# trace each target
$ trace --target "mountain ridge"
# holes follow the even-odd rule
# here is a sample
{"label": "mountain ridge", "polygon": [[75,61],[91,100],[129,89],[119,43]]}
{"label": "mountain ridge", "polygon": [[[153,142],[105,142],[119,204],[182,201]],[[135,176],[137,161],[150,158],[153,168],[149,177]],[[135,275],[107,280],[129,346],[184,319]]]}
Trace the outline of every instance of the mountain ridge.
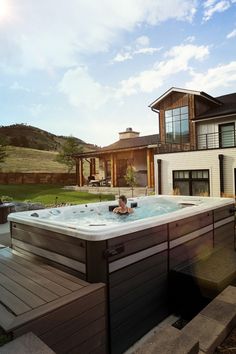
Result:
{"label": "mountain ridge", "polygon": [[[7,145],[11,146],[28,148],[40,150],[51,151],[59,151],[66,140],[69,136],[57,135],[51,133],[40,128],[22,123],[20,124],[14,124],[7,126],[0,126],[0,138],[3,138],[6,142]],[[95,150],[99,148],[95,145],[87,143],[82,140],[78,138],[74,137],[78,143],[78,145],[82,146],[85,150]]]}

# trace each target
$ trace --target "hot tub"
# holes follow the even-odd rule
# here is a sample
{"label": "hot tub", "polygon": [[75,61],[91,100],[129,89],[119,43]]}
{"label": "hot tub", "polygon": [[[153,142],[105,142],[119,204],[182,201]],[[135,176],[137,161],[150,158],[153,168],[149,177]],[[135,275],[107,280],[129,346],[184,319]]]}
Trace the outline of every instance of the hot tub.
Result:
{"label": "hot tub", "polygon": [[90,282],[103,282],[107,284],[108,307],[108,326],[110,342],[110,353],[121,353],[151,328],[168,315],[168,275],[170,270],[184,262],[194,260],[204,256],[217,247],[234,244],[234,199],[226,198],[193,197],[173,196],[154,196],[129,199],[127,204],[136,206],[132,215],[124,216],[116,215],[109,211],[116,203],[109,202],[16,213],[10,214],[8,218],[11,224],[12,247],[27,257],[39,257]]}

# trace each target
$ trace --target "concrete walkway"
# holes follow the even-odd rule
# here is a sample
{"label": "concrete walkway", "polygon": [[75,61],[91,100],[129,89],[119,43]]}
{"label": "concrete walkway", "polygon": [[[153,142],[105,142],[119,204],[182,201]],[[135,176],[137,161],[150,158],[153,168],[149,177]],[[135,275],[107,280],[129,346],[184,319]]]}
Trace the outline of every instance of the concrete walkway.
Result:
{"label": "concrete walkway", "polygon": [[95,187],[85,186],[81,187],[75,186],[68,186],[64,188],[67,189],[74,190],[78,191],[87,192],[95,194],[114,194],[118,199],[119,195],[125,194],[128,198],[133,197],[145,196],[150,195],[154,193],[154,189],[153,188],[141,187],[134,187],[133,190],[129,187]]}

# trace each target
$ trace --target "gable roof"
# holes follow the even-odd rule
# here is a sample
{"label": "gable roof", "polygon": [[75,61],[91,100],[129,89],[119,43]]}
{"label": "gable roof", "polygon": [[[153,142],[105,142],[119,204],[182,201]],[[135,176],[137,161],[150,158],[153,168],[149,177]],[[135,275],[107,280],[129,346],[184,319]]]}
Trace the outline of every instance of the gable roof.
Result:
{"label": "gable roof", "polygon": [[75,154],[74,156],[80,157],[86,157],[98,155],[111,152],[117,152],[129,149],[141,149],[147,147],[151,145],[157,145],[158,139],[159,134],[152,134],[154,135],[150,135],[144,136],[131,138],[121,139],[112,144],[111,144],[100,149],[96,151],[92,151],[84,153]]}
{"label": "gable roof", "polygon": [[157,144],[158,136],[158,134],[154,134],[152,135],[137,137],[133,138],[121,139],[116,142],[101,149],[101,150],[106,151],[112,150],[116,150],[139,147],[147,147],[145,146]]}
{"label": "gable roof", "polygon": [[215,98],[202,91],[198,91],[185,89],[173,87],[168,90],[162,95],[150,104],[149,106],[151,109],[155,109],[155,106],[159,103],[167,96],[173,92],[177,92],[182,93],[195,95],[200,96],[218,105],[219,105],[222,103]]}
{"label": "gable roof", "polygon": [[216,98],[222,104],[219,106],[217,106],[206,111],[205,113],[195,117],[194,120],[198,120],[210,118],[215,118],[229,115],[236,114],[236,93],[232,93],[232,94],[223,95]]}

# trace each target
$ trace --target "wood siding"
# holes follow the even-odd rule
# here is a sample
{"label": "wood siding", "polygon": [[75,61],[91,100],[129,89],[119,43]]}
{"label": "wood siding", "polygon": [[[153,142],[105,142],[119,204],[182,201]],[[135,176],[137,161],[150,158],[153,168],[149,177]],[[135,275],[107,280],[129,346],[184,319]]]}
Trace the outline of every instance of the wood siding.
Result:
{"label": "wood siding", "polygon": [[[158,108],[160,112],[159,121],[160,142],[165,142],[165,110],[169,110],[180,107],[187,106],[189,107],[189,122],[195,117],[194,96],[192,95],[185,94],[183,93],[173,92],[164,99],[159,103]],[[195,143],[195,133],[193,124],[189,123],[190,140],[190,142],[193,146]]]}

